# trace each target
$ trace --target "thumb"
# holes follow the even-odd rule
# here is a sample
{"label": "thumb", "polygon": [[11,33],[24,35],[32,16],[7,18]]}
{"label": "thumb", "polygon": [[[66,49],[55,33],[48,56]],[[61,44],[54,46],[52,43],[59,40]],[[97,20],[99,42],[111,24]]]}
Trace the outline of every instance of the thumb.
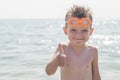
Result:
{"label": "thumb", "polygon": [[60,55],[65,56],[63,47],[60,43],[59,46]]}

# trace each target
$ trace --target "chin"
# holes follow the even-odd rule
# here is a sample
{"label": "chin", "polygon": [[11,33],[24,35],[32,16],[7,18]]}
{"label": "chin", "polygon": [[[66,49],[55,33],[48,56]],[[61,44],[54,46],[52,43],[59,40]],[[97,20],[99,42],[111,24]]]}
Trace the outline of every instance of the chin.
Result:
{"label": "chin", "polygon": [[79,42],[75,42],[74,45],[78,47],[85,45],[84,43]]}

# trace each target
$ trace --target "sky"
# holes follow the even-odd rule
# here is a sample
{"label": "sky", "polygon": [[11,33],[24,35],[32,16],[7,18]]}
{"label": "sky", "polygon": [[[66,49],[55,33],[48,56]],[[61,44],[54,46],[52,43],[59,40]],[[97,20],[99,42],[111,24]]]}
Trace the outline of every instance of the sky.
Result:
{"label": "sky", "polygon": [[96,18],[103,18],[107,19],[112,18],[120,18],[120,9],[119,0],[0,0],[0,19],[27,19],[40,18],[44,19],[42,18],[64,18],[65,14],[69,8],[73,6],[74,5],[81,5],[86,7],[90,7],[93,13],[93,16]]}

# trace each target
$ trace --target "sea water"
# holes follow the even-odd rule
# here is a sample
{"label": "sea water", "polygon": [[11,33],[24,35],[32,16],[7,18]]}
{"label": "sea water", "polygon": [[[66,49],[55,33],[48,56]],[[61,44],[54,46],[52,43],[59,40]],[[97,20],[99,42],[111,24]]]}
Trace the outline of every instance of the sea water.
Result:
{"label": "sea water", "polygon": [[[0,20],[0,80],[60,80],[59,68],[57,71],[54,75],[50,76],[47,76],[45,72],[45,67],[46,65],[50,60],[55,49],[59,42],[63,42],[67,41],[67,36],[63,34],[62,28],[64,24],[64,20],[62,19],[4,19]],[[99,67],[100,73],[102,80],[120,80],[120,19],[116,19],[112,20],[98,20],[94,21],[93,25],[94,29],[94,32],[87,43],[92,44],[94,45],[98,48],[99,56]]]}

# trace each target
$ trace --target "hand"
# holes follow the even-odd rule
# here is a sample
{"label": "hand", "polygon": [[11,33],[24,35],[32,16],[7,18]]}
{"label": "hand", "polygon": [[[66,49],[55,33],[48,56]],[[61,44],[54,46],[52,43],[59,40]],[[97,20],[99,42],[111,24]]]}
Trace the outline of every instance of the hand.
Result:
{"label": "hand", "polygon": [[58,53],[56,57],[56,63],[59,65],[57,66],[64,67],[65,63],[66,63],[67,57],[64,52],[64,50],[61,44],[59,44],[58,47]]}

